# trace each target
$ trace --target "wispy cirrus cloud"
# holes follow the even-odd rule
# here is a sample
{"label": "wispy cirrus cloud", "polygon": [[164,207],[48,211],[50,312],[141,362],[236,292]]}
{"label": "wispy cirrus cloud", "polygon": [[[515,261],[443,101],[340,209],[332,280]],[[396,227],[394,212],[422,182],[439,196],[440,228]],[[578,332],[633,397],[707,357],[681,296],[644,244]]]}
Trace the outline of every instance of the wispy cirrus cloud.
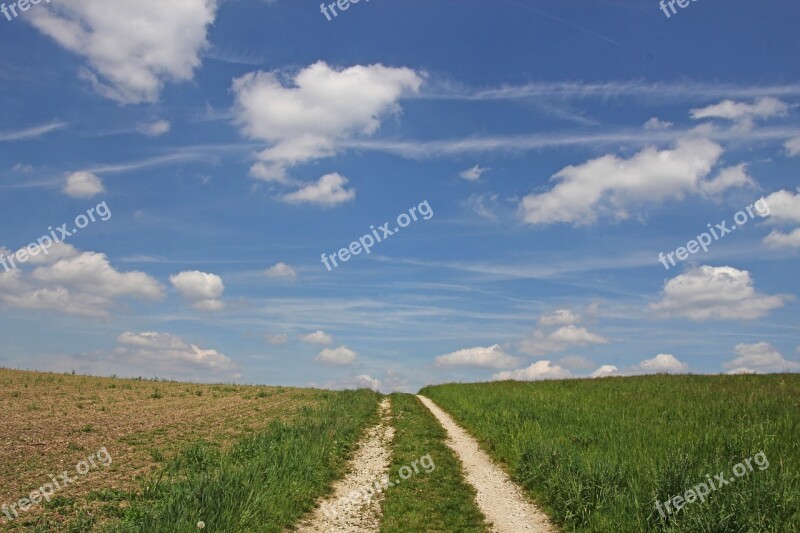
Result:
{"label": "wispy cirrus cloud", "polygon": [[514,85],[503,85],[495,87],[476,88],[450,82],[438,82],[431,80],[426,90],[420,93],[416,98],[429,99],[462,100],[518,100],[542,98],[580,99],[595,98],[607,99],[629,97],[660,101],[697,101],[724,98],[737,98],[784,97],[800,95],[800,84],[766,85],[741,85],[699,82],[679,82],[655,83],[638,80],[587,83],[581,82],[536,82]]}
{"label": "wispy cirrus cloud", "polygon": [[[593,133],[560,133],[548,132],[517,135],[490,135],[434,140],[406,140],[398,139],[350,140],[343,144],[346,148],[366,150],[388,153],[411,159],[423,159],[456,156],[466,154],[482,154],[496,152],[516,153],[554,148],[578,146],[583,147],[613,147],[622,144],[633,147],[640,147],[648,144],[673,142],[680,137],[697,135],[694,129],[644,130],[640,128],[622,128]],[[783,143],[788,138],[800,135],[800,128],[792,127],[770,127],[744,131],[733,129],[708,128],[703,134],[713,141],[779,141]]]}
{"label": "wispy cirrus cloud", "polygon": [[64,122],[52,122],[50,123],[15,131],[10,131],[0,132],[0,142],[5,142],[31,139],[33,138],[37,138],[54,131],[67,127],[68,124]]}

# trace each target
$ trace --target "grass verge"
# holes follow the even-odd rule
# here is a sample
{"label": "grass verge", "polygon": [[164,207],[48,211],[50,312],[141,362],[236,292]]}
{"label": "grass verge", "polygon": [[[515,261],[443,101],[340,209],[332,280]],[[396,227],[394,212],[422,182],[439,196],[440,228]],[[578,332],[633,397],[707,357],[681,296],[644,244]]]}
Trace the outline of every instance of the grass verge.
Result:
{"label": "grass verge", "polygon": [[366,427],[377,422],[377,394],[367,390],[328,393],[319,408],[302,408],[299,418],[286,422],[273,422],[264,432],[244,438],[225,451],[209,443],[198,442],[169,463],[161,473],[122,515],[121,522],[104,529],[111,531],[160,532],[198,532],[198,522],[204,522],[204,531],[215,532],[247,531],[279,532],[292,525],[314,506],[315,501],[329,490],[332,481],[343,475],[347,458]]}
{"label": "grass verge", "polygon": [[[476,437],[493,457],[507,465],[514,478],[568,531],[642,531],[767,532],[800,531],[800,374],[780,374],[763,376],[657,376],[527,383],[509,382],[425,387],[420,393],[433,399]],[[666,502],[723,471],[726,478],[732,478],[734,466],[754,456],[763,451],[770,464],[766,469],[757,468],[710,493],[704,502],[687,503],[678,513],[661,516],[654,502]]]}
{"label": "grass verge", "polygon": [[[446,432],[432,415],[415,396],[407,394],[392,394],[391,399],[395,434],[390,479],[395,486],[388,487],[383,505],[382,533],[431,532],[488,532],[482,515],[475,502],[475,491],[462,479],[460,463],[445,443]],[[419,471],[402,481],[399,472],[404,466],[410,468],[416,460]],[[419,460],[429,454],[434,469],[428,460]]]}

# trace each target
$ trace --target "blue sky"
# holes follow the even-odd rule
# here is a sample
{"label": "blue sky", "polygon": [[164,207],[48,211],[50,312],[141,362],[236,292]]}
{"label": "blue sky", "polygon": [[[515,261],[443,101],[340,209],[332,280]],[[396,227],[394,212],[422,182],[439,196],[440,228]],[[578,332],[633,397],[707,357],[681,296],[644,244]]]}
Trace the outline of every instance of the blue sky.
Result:
{"label": "blue sky", "polygon": [[[697,0],[668,18],[655,0],[578,2],[502,0],[493,3],[362,0],[328,21],[315,2],[255,1],[61,0],[32,6],[11,21],[0,15],[0,201],[0,253],[17,258],[17,269],[0,269],[0,365],[17,368],[196,380],[413,391],[427,383],[500,379],[540,379],[661,372],[768,372],[800,369],[797,260],[800,249],[800,126],[800,78],[790,59],[798,54],[798,4],[786,0],[762,4]],[[320,261],[383,224],[426,201],[433,214],[329,271]],[[658,256],[673,251],[750,206],[769,206],[708,247],[665,269]],[[19,261],[19,250],[102,203],[111,214],[37,256]]]}

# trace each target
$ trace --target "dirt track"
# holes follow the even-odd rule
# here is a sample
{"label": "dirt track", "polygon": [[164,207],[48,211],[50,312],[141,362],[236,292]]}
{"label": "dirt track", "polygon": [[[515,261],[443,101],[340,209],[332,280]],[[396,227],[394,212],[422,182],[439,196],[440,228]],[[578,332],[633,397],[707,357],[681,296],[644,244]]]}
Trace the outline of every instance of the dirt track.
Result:
{"label": "dirt track", "polygon": [[389,423],[390,401],[386,397],[380,404],[381,422],[367,432],[350,464],[349,474],[334,485],[334,493],[317,508],[310,517],[299,524],[297,531],[304,533],[354,533],[379,531],[381,513],[380,504],[383,494],[375,491],[375,484],[380,482],[390,466],[391,452],[391,444],[394,434],[394,429]]}
{"label": "dirt track", "polygon": [[480,448],[478,442],[432,401],[422,396],[417,396],[434,415],[446,430],[449,436],[447,444],[456,453],[463,465],[466,480],[476,489],[478,506],[493,526],[492,530],[498,533],[518,533],[522,532],[547,533],[558,531],[552,525],[546,515],[526,499],[519,487],[511,481],[507,474]]}

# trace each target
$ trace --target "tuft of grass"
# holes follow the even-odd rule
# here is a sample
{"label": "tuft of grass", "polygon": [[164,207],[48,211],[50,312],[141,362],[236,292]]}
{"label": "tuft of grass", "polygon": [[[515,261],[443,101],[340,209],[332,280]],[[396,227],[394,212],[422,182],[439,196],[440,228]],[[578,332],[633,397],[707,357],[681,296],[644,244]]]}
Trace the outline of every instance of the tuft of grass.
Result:
{"label": "tuft of grass", "polygon": [[166,531],[178,533],[197,532],[197,522],[203,521],[209,531],[244,531],[281,532],[292,525],[314,506],[316,500],[330,490],[331,481],[343,475],[347,459],[366,427],[376,423],[378,394],[368,390],[326,393],[320,405],[313,409],[304,410],[298,417],[287,422],[273,421],[264,432],[245,437],[225,451],[215,444],[199,441],[174,458],[132,503],[114,530],[139,532]]}
{"label": "tuft of grass", "polygon": [[[514,477],[567,531],[705,531],[710,532],[747,531],[771,532],[800,531],[800,374],[778,374],[763,376],[646,376],[592,380],[571,380],[529,383],[451,384],[424,388],[421,392],[435,401],[475,436],[494,458],[507,466]],[[728,478],[734,466],[763,450],[771,465],[763,471],[757,469],[710,494],[706,501],[687,504],[680,512],[663,519],[655,507],[656,500],[664,502],[723,471]]]}
{"label": "tuft of grass", "polygon": [[[488,531],[484,516],[477,507],[474,489],[464,481],[461,471],[461,464],[445,444],[446,432],[424,405],[412,394],[392,394],[391,399],[395,434],[389,480],[401,482],[387,488],[383,505],[382,533],[405,533],[410,531],[465,532],[482,533]],[[416,460],[418,471],[402,481],[397,471],[404,466],[411,467]],[[420,466],[419,459],[428,454],[436,467],[429,472]]]}

